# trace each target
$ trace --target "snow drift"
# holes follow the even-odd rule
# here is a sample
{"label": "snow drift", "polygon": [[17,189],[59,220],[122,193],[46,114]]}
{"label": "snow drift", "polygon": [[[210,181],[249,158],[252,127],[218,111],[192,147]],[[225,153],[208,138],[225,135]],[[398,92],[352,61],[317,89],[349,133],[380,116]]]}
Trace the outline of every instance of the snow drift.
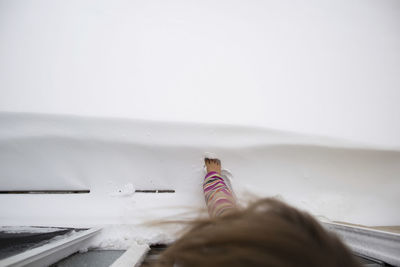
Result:
{"label": "snow drift", "polygon": [[[219,155],[225,167],[233,174],[233,187],[240,200],[245,201],[252,197],[276,196],[315,215],[332,220],[369,225],[395,225],[400,223],[400,216],[398,212],[399,195],[400,151],[386,150],[329,138],[303,135],[267,129],[223,125],[174,123],[120,119],[106,119],[86,117],[7,113],[0,113],[0,174],[2,178],[0,190],[73,190],[90,189],[90,194],[46,195],[1,195],[0,218],[3,225],[29,225],[80,226],[110,224],[136,224],[155,219],[170,218],[189,210],[204,207],[201,184],[204,173],[202,160],[205,152],[211,151]],[[175,194],[135,194],[133,189],[175,189]]]}

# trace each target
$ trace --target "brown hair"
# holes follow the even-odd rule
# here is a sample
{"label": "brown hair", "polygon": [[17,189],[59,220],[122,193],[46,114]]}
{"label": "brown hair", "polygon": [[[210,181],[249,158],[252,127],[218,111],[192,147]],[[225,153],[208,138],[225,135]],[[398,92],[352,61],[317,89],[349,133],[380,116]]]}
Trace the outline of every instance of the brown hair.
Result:
{"label": "brown hair", "polygon": [[206,219],[195,221],[189,230],[162,253],[156,266],[360,266],[351,253],[336,236],[324,230],[318,222],[308,214],[300,211],[278,200],[268,198],[260,200],[243,210],[238,210],[220,217]]}

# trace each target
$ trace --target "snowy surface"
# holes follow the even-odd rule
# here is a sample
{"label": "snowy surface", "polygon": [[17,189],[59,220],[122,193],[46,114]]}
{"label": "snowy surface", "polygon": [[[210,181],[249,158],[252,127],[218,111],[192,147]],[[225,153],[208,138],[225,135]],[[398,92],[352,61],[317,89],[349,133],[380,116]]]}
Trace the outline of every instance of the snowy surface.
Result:
{"label": "snowy surface", "polygon": [[[204,207],[201,185],[204,176],[203,155],[211,150],[223,160],[223,165],[232,175],[232,185],[237,196],[242,203],[266,196],[276,196],[319,217],[335,220],[370,225],[400,225],[400,215],[398,211],[399,195],[400,151],[383,149],[324,137],[310,136],[261,128],[222,125],[156,122],[119,119],[4,113],[0,115],[0,174],[4,178],[0,185],[0,190],[69,190],[90,189],[90,194],[46,195],[0,195],[0,220],[3,225],[35,225],[84,227],[106,225],[101,238],[96,241],[98,246],[125,249],[127,244],[134,242],[144,242],[171,241],[176,227],[165,228],[148,225],[153,221],[199,217],[198,211]],[[177,193],[134,193],[134,189],[173,189]]]}
{"label": "snowy surface", "polygon": [[[172,240],[175,228],[149,227],[146,222],[171,218],[197,217],[198,209],[205,207],[200,185],[204,174],[202,159],[206,152],[218,155],[232,175],[232,185],[240,201],[245,202],[258,197],[276,196],[321,218],[371,225],[400,225],[399,203],[400,145],[400,2],[396,0],[278,1],[168,1],[16,0],[0,0],[0,190],[90,189],[90,194],[58,195],[0,195],[0,225],[107,226],[95,243],[101,247],[124,248],[131,242],[152,242]],[[175,189],[175,194],[135,194],[134,189]]]}

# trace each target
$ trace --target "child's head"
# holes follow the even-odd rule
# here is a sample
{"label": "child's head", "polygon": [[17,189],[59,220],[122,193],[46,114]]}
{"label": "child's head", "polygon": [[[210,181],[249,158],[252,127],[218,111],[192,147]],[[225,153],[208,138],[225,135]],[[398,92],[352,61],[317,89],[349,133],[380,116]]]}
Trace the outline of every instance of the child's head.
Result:
{"label": "child's head", "polygon": [[190,230],[168,248],[161,256],[158,265],[163,266],[302,266],[360,266],[350,252],[337,237],[325,231],[316,220],[309,215],[274,199],[263,199],[244,209],[220,217],[196,221]]}

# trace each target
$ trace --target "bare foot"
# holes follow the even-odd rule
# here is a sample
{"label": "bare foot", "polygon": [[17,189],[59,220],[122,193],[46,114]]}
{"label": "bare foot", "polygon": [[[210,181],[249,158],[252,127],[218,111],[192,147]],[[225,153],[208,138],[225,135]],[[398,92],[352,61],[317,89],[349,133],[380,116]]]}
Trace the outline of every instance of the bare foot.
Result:
{"label": "bare foot", "polygon": [[221,161],[218,159],[213,159],[205,158],[205,164],[207,169],[207,173],[211,172],[213,171],[218,173],[221,174]]}

